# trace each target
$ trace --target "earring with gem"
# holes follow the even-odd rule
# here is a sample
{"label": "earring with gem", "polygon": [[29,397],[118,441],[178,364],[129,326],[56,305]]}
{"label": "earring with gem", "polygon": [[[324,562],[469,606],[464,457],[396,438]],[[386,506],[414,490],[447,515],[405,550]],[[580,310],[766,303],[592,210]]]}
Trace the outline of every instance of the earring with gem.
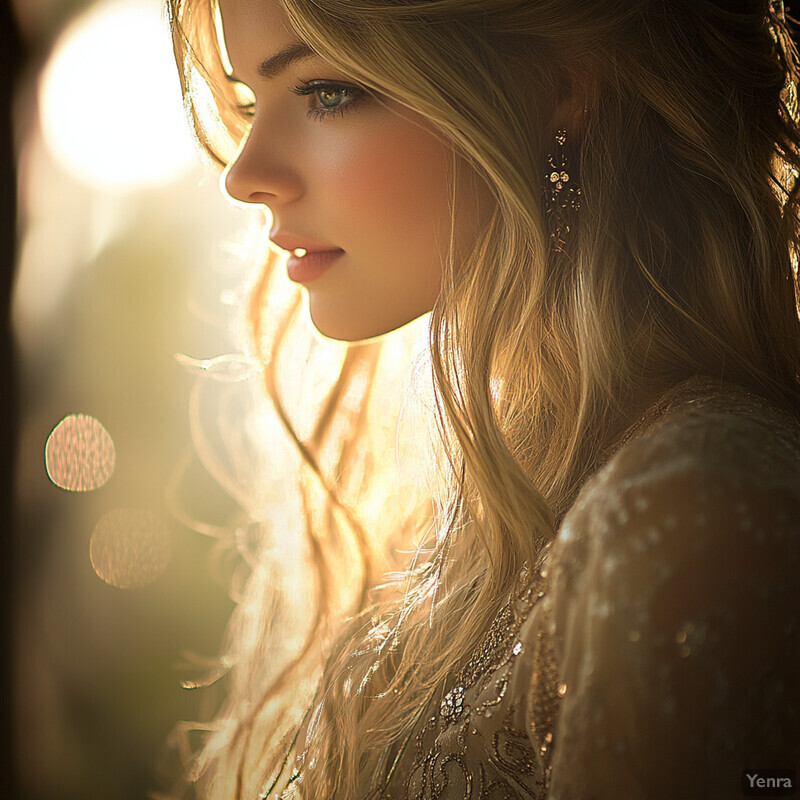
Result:
{"label": "earring with gem", "polygon": [[556,146],[553,152],[547,155],[547,170],[544,176],[545,202],[545,211],[552,244],[555,249],[563,252],[573,226],[575,215],[581,204],[581,189],[577,182],[575,173],[568,156],[567,134],[565,129],[558,129],[555,138]]}

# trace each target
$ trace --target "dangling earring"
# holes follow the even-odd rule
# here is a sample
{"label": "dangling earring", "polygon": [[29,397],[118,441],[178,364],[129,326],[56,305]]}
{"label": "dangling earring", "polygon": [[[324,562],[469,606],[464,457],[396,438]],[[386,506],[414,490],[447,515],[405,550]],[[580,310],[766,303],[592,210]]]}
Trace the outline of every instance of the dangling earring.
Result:
{"label": "dangling earring", "polygon": [[557,146],[554,153],[547,155],[548,169],[544,176],[545,190],[545,210],[552,243],[555,250],[563,252],[571,231],[571,219],[581,204],[581,190],[576,181],[576,175],[572,172],[567,154],[567,135],[565,129],[559,129],[555,137]]}

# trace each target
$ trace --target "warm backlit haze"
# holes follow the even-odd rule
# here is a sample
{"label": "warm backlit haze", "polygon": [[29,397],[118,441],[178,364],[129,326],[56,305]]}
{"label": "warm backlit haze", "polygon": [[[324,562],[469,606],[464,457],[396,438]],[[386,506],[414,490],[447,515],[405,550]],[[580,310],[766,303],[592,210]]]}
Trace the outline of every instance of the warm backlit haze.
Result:
{"label": "warm backlit haze", "polygon": [[13,660],[15,709],[14,740],[23,800],[105,798],[139,800],[172,784],[178,761],[164,746],[175,722],[200,715],[199,697],[181,688],[180,681],[204,676],[187,655],[215,656],[230,609],[228,569],[212,561],[215,540],[198,535],[177,519],[226,528],[236,505],[197,462],[189,429],[190,391],[196,378],[174,355],[210,359],[236,350],[235,310],[255,254],[249,248],[258,214],[230,208],[220,196],[216,175],[201,166],[186,125],[167,29],[159,0],[87,3],[82,0],[17,0],[15,9],[31,55],[18,88],[15,123],[18,144],[20,233],[11,312],[19,369],[19,409],[15,487],[18,516]]}
{"label": "warm backlit haze", "polygon": [[[32,55],[18,92],[15,120],[19,155],[20,235],[11,314],[20,372],[16,494],[19,516],[14,656],[15,742],[24,800],[66,800],[99,797],[138,800],[169,787],[177,772],[177,756],[164,746],[177,721],[206,715],[213,691],[204,700],[180,687],[208,676],[209,658],[219,653],[224,624],[231,610],[231,567],[218,542],[228,536],[246,543],[253,521],[272,530],[285,557],[287,586],[301,554],[285,531],[297,530],[302,509],[292,474],[298,460],[262,393],[259,370],[242,352],[240,307],[264,244],[260,210],[235,208],[221,197],[216,173],[201,165],[187,130],[160,0],[15,0],[16,14]],[[387,423],[371,432],[390,466],[397,450],[418,466],[414,433],[425,408],[406,406],[399,432],[393,423],[405,401],[397,386],[408,378],[412,355],[424,345],[426,318],[385,343],[377,385],[370,399]],[[311,436],[316,406],[335,378],[347,350],[341,342],[322,341],[306,318],[278,376],[284,396],[298,398],[287,410],[301,437]],[[374,486],[362,513],[377,526],[386,502],[413,502],[417,476],[402,471]],[[288,307],[300,290],[285,278],[276,289],[276,302]],[[350,389],[354,403],[363,387],[356,375]],[[264,319],[265,334],[277,320]]]}

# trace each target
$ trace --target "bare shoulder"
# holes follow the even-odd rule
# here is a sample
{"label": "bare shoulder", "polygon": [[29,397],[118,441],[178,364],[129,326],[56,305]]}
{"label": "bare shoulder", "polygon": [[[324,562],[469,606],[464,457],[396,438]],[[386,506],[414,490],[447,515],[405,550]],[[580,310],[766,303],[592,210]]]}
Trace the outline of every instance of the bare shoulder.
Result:
{"label": "bare shoulder", "polygon": [[800,628],[798,624],[800,555],[800,429],[792,418],[753,397],[743,395],[682,404],[646,432],[625,444],[584,488],[565,519],[552,549],[551,592],[556,650],[566,694],[560,712],[553,777],[555,796],[708,798],[737,796],[742,769],[768,764],[796,769],[800,760]]}

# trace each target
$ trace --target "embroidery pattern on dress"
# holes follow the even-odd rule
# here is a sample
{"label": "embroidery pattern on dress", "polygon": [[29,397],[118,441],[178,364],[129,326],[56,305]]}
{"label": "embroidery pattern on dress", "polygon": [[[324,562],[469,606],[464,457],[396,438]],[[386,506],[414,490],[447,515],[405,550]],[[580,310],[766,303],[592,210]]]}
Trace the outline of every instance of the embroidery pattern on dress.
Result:
{"label": "embroidery pattern on dress", "polygon": [[[524,798],[539,800],[545,796],[549,749],[535,748],[533,734],[522,722],[529,685],[511,687],[515,680],[519,657],[526,653],[527,644],[520,637],[520,630],[534,608],[544,595],[544,575],[538,572],[532,576],[526,567],[520,574],[517,585],[467,662],[456,674],[449,689],[413,738],[412,758],[401,796],[406,800],[517,800]],[[540,681],[540,689],[552,691],[556,699],[537,708],[537,731],[552,723],[548,715],[554,713],[557,697],[550,681]],[[548,679],[556,674],[555,665],[539,663],[540,674]],[[537,644],[539,662],[551,653],[540,652]]]}

